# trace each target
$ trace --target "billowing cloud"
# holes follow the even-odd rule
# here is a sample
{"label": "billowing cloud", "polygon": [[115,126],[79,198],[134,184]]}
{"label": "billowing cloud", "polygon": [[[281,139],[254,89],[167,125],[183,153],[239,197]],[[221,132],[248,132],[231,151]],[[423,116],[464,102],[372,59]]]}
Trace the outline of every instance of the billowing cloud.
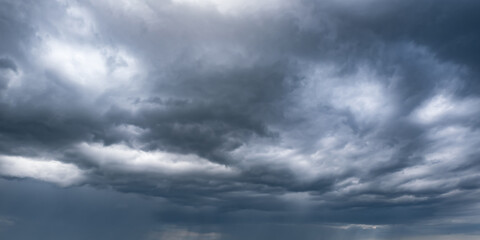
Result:
{"label": "billowing cloud", "polygon": [[[478,28],[480,4],[469,0],[451,2],[442,0],[402,1],[281,1],[193,0],[129,1],[18,1],[2,0],[0,6],[0,171],[2,192],[19,196],[45,192],[44,206],[54,206],[56,194],[66,201],[71,223],[93,228],[78,211],[94,214],[94,208],[104,209],[98,213],[105,221],[119,213],[108,207],[108,199],[119,198],[120,210],[132,205],[143,212],[138,216],[133,209],[121,214],[125,221],[115,220],[118,225],[133,223],[127,219],[142,218],[130,231],[120,229],[113,235],[127,239],[314,239],[320,235],[330,239],[450,239],[469,239],[477,236],[480,222],[477,200],[479,195],[480,97],[478,43],[480,39]],[[12,239],[29,239],[21,228],[45,233],[50,231],[35,227],[38,221],[60,224],[57,218],[68,218],[62,213],[47,214],[33,199],[23,199],[16,204],[12,197],[0,202],[0,233]],[[53,239],[64,239],[70,233],[66,230],[48,236]],[[82,196],[91,206],[84,206],[77,196]],[[88,234],[77,234],[79,239],[93,237]],[[29,215],[46,216],[27,221]],[[94,222],[106,229],[113,229],[104,223]]]}

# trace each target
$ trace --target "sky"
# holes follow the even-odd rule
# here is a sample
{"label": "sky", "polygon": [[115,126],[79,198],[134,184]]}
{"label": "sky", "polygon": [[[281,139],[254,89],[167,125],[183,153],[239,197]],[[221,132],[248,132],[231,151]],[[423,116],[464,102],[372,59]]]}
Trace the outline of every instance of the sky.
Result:
{"label": "sky", "polygon": [[274,240],[469,240],[480,239],[480,13],[480,0],[299,0],[295,1],[273,0],[81,0],[0,0],[0,240],[105,240]]}

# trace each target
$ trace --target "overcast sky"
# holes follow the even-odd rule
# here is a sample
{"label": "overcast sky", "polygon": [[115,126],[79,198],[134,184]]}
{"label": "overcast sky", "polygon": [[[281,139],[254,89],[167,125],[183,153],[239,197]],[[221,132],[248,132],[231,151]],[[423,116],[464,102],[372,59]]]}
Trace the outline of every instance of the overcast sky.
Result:
{"label": "overcast sky", "polygon": [[474,0],[183,0],[130,0],[76,1],[0,0],[0,239],[9,240],[225,240],[430,240],[480,240],[480,1]]}

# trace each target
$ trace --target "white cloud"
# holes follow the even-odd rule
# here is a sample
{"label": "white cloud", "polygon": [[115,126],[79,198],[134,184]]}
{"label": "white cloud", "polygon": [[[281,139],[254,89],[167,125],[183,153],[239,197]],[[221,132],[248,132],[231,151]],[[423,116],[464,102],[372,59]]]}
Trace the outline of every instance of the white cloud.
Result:
{"label": "white cloud", "polygon": [[288,5],[288,1],[274,0],[266,0],[262,1],[250,0],[173,0],[174,3],[181,4],[185,4],[191,6],[205,8],[213,8],[219,11],[220,13],[233,15],[258,11],[265,11],[278,10],[290,5]]}
{"label": "white cloud", "polygon": [[377,225],[359,224],[346,224],[348,225],[331,226],[329,226],[333,228],[346,229],[353,229],[357,228],[365,230],[373,230],[381,228],[384,228],[388,226],[382,225]]}
{"label": "white cloud", "polygon": [[458,118],[471,116],[479,112],[478,107],[480,104],[480,99],[474,98],[456,99],[452,96],[448,94],[438,94],[426,101],[419,107],[414,111],[411,117],[413,121],[418,123],[425,124],[431,124],[439,121]]}
{"label": "white cloud", "polygon": [[45,64],[49,69],[60,73],[69,80],[81,86],[96,88],[101,87],[107,73],[106,59],[99,50],[92,47],[72,44],[55,39],[47,39],[44,48],[44,54],[41,55]]}
{"label": "white cloud", "polygon": [[80,169],[73,164],[65,163],[59,161],[51,160],[37,159],[15,156],[0,156],[0,175],[13,177],[26,178],[34,178],[43,181],[55,183],[61,186],[66,186],[81,182],[84,178],[85,172]]}
{"label": "white cloud", "polygon": [[[272,170],[286,170],[294,174],[297,181],[304,182],[311,182],[323,178],[330,178],[334,176],[339,176],[353,169],[363,173],[367,173],[373,168],[390,160],[396,149],[379,146],[375,144],[369,144],[368,141],[356,137],[347,132],[339,132],[337,136],[328,135],[323,137],[319,136],[318,139],[304,139],[292,139],[295,135],[287,132],[283,141],[272,143],[252,140],[250,143],[243,145],[230,153],[233,159],[240,159],[239,166],[245,169],[254,169],[260,166],[265,166]],[[307,149],[302,149],[303,141],[308,141],[314,151]]]}
{"label": "white cloud", "polygon": [[332,101],[335,106],[340,109],[348,109],[361,120],[371,120],[380,117],[385,116],[389,109],[387,105],[388,100],[381,85],[375,82],[361,82],[346,86],[341,86],[333,90]]}
{"label": "white cloud", "polygon": [[140,66],[137,60],[125,51],[106,46],[95,46],[87,44],[78,44],[44,36],[44,45],[39,49],[34,50],[40,57],[39,62],[47,69],[60,75],[62,80],[83,88],[89,92],[89,94],[96,93],[102,93],[106,90],[110,90],[124,86],[130,87],[130,82],[134,76],[140,75]]}
{"label": "white cloud", "polygon": [[373,70],[366,67],[361,67],[354,73],[344,76],[338,76],[338,70],[335,66],[325,65],[315,65],[306,69],[307,78],[304,86],[298,90],[296,98],[301,103],[301,107],[310,112],[322,106],[327,106],[338,110],[351,112],[357,121],[366,122],[381,122],[390,116],[394,109],[394,102],[391,98],[384,83],[390,79],[383,79]]}
{"label": "white cloud", "polygon": [[102,169],[107,170],[130,172],[148,172],[169,175],[195,173],[206,174],[227,175],[234,174],[235,170],[223,165],[217,164],[192,154],[178,154],[159,151],[144,151],[131,148],[124,145],[118,145],[104,146],[100,144],[91,144],[83,143],[77,146],[78,151],[88,157],[90,161],[99,165]]}

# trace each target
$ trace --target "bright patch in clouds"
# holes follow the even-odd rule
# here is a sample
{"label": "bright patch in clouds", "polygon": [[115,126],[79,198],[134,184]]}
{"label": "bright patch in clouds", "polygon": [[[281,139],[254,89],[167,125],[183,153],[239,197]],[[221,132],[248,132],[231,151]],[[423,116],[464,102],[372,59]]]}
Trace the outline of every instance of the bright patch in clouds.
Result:
{"label": "bright patch in clouds", "polygon": [[94,93],[99,94],[109,90],[116,89],[120,87],[130,87],[133,83],[134,78],[140,75],[141,69],[138,61],[132,56],[122,49],[100,46],[95,46],[87,44],[78,44],[51,38],[45,36],[44,44],[41,49],[36,49],[40,57],[39,61],[46,69],[58,75],[61,80],[87,90],[90,94]]}
{"label": "bright patch in clouds", "polygon": [[13,156],[0,156],[0,175],[13,177],[26,178],[32,178],[43,181],[55,183],[61,186],[67,186],[83,181],[85,173],[75,165],[52,160],[36,159]]}
{"label": "bright patch in clouds", "polygon": [[358,118],[362,120],[371,120],[378,117],[385,116],[389,108],[385,105],[388,100],[381,85],[377,83],[369,82],[363,82],[349,86],[344,86],[333,91],[333,101],[334,105],[341,109],[348,109]]}
{"label": "bright patch in clouds", "polygon": [[248,0],[190,0],[174,0],[172,1],[178,4],[184,4],[197,7],[206,7],[208,8],[212,7],[216,9],[223,14],[232,14],[245,13],[250,11],[263,10],[272,10],[287,6],[286,5],[285,1],[275,0],[266,0],[262,1]]}
{"label": "bright patch in clouds", "polygon": [[440,94],[433,97],[422,104],[419,108],[414,111],[413,116],[414,121],[424,124],[430,124],[439,121],[458,118],[459,117],[467,117],[471,115],[475,114],[479,112],[480,100],[476,98],[455,99],[452,95]]}
{"label": "bright patch in clouds", "polygon": [[98,165],[105,170],[112,170],[130,172],[139,172],[156,173],[166,175],[186,174],[190,173],[207,174],[212,174],[229,175],[235,173],[234,169],[214,163],[192,154],[178,154],[159,151],[144,151],[131,148],[124,145],[118,145],[104,146],[100,144],[91,144],[83,143],[78,146],[79,152],[88,157],[90,161]]}
{"label": "bright patch in clouds", "polygon": [[96,49],[88,46],[76,45],[51,39],[46,41],[45,48],[46,53],[43,57],[45,64],[52,70],[59,73],[71,81],[81,86],[97,88],[101,87],[107,72],[106,58]]}
{"label": "bright patch in clouds", "polygon": [[305,87],[300,89],[298,97],[302,103],[302,107],[313,108],[308,110],[310,112],[322,106],[332,107],[340,111],[347,111],[353,114],[356,120],[366,123],[371,122],[380,122],[388,118],[394,110],[393,99],[388,95],[388,90],[384,83],[389,79],[384,79],[371,69],[365,67],[361,67],[355,72],[346,75],[338,76],[337,69],[330,65],[324,66],[320,65],[307,68],[305,72],[308,77],[305,82]]}

